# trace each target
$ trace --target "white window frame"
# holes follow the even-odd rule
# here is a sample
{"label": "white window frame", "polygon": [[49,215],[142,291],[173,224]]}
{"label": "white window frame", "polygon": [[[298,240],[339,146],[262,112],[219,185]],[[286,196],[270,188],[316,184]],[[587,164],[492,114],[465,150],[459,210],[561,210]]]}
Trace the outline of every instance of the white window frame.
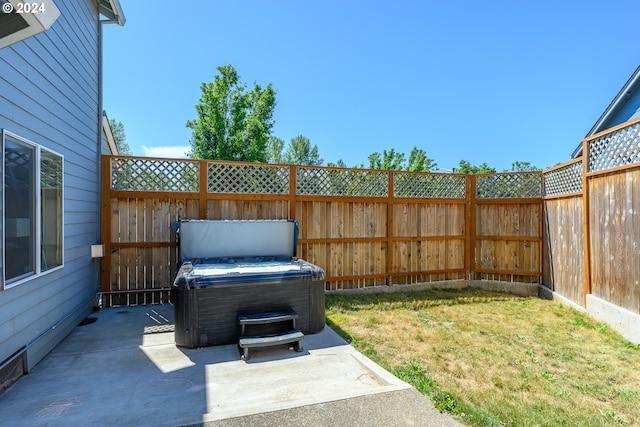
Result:
{"label": "white window frame", "polygon": [[[63,268],[65,264],[65,251],[64,226],[65,202],[64,167],[65,163],[63,155],[47,147],[43,146],[9,131],[2,129],[1,147],[2,163],[0,180],[1,188],[1,211],[2,231],[1,235],[2,257],[0,264],[2,273],[0,276],[0,290],[6,290]],[[32,147],[35,154],[35,186],[34,184],[35,210],[34,217],[35,217],[34,260],[35,266],[33,274],[11,281],[7,284],[5,265],[6,222],[5,189],[5,161],[6,151],[5,149],[7,136],[11,139]],[[46,270],[42,271],[41,260],[42,262],[42,208],[41,203],[42,199],[41,184],[41,151],[44,150],[56,156],[60,157],[62,165],[61,190],[61,196],[62,200],[60,224],[61,228],[61,264]]]}

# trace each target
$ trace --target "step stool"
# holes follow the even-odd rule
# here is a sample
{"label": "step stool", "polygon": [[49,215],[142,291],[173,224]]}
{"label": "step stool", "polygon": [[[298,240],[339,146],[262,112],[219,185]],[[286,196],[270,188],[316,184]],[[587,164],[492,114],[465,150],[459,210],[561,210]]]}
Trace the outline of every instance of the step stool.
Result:
{"label": "step stool", "polygon": [[[295,327],[295,322],[298,315],[293,309],[286,310],[238,315],[237,317],[240,328],[240,335],[238,343],[243,359],[249,359],[249,348],[259,348],[294,343],[293,347],[296,352],[303,352],[301,342],[304,337],[303,333]],[[247,333],[248,327],[277,323],[283,323],[283,326],[278,326],[277,331],[262,332],[259,334],[251,334]]]}

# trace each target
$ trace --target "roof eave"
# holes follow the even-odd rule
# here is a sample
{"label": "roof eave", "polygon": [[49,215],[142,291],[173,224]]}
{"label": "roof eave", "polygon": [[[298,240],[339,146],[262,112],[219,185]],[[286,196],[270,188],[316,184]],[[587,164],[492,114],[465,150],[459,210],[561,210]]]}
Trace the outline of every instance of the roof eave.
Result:
{"label": "roof eave", "polygon": [[605,130],[600,127],[605,123],[617,112],[624,102],[636,89],[640,82],[640,66],[639,66],[614,98],[594,125],[587,134],[585,138],[593,135],[603,130]]}
{"label": "roof eave", "polygon": [[[611,117],[617,113],[619,109],[637,88],[640,84],[640,66],[639,66],[611,102],[586,135],[585,139],[603,130],[602,127]],[[582,155],[582,141],[571,155],[572,160]]]}
{"label": "roof eave", "polygon": [[100,13],[105,16],[111,21],[121,26],[125,25],[126,19],[124,13],[119,0],[100,0],[99,3]]}

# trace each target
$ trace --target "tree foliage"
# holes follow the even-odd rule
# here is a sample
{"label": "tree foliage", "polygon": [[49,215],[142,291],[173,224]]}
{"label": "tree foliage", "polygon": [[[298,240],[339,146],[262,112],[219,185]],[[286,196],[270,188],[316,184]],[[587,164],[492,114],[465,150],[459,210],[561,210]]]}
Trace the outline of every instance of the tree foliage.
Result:
{"label": "tree foliage", "polygon": [[326,165],[330,167],[347,168],[347,166],[343,159],[338,159],[337,162],[330,162]]}
{"label": "tree foliage", "polygon": [[255,82],[252,89],[248,90],[246,84],[242,83],[239,75],[232,65],[217,66],[218,73],[212,82],[201,84],[202,95],[196,107],[197,119],[188,121],[186,126],[192,130],[190,158],[199,159],[206,159],[265,162],[267,158],[266,149],[273,125],[273,114],[276,103],[276,93],[271,84],[263,88]]}
{"label": "tree foliage", "polygon": [[427,156],[425,151],[414,146],[410,153],[408,158],[408,162],[405,170],[415,172],[427,172],[435,170],[438,164],[432,159]]}
{"label": "tree foliage", "polygon": [[480,165],[476,166],[465,160],[461,160],[459,163],[459,167],[455,169],[455,173],[466,174],[476,174],[493,173],[497,172],[495,168],[491,167],[485,162]]}
{"label": "tree foliage", "polygon": [[529,162],[524,162],[516,161],[512,163],[511,171],[518,172],[532,172],[542,170],[537,167]]}
{"label": "tree foliage", "polygon": [[284,148],[285,142],[280,138],[273,136],[269,138],[266,151],[268,163],[281,163],[318,166],[323,164],[324,160],[319,156],[319,150],[317,145],[311,145],[310,139],[302,135],[298,135],[290,141],[286,149]]}
{"label": "tree foliage", "polygon": [[284,154],[284,158],[286,162],[291,164],[310,165],[317,166],[321,165],[324,161],[319,155],[317,144],[312,146],[309,138],[302,135],[298,135],[290,141],[289,145]]}
{"label": "tree foliage", "polygon": [[435,161],[427,156],[425,151],[414,146],[410,153],[407,161],[405,157],[405,153],[397,152],[393,148],[388,151],[384,149],[382,153],[375,152],[368,156],[369,164],[369,169],[390,170],[402,170],[418,172],[428,172],[434,170],[437,165]]}
{"label": "tree foliage", "polygon": [[274,136],[270,136],[267,143],[266,154],[266,162],[274,164],[280,164],[285,163],[283,150],[284,150],[285,141],[278,137]]}
{"label": "tree foliage", "polygon": [[383,153],[375,152],[368,156],[369,164],[369,169],[388,170],[402,170],[405,162],[405,153],[396,152],[392,147],[391,151],[383,150]]}
{"label": "tree foliage", "polygon": [[124,126],[121,122],[111,117],[108,121],[116,146],[119,155],[129,155],[129,156],[133,154],[126,140],[126,135],[125,131]]}

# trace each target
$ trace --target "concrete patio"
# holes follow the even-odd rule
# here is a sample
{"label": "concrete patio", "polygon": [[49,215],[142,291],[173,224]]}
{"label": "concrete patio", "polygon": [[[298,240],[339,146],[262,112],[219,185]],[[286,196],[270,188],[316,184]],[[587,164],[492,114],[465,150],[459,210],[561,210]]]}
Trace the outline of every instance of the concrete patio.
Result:
{"label": "concrete patio", "polygon": [[94,314],[96,322],[79,327],[35,368],[0,396],[0,417],[3,426],[107,425],[164,426],[202,425],[207,426],[336,426],[454,426],[460,424],[435,409],[432,402],[406,383],[398,379],[358,352],[328,327],[318,334],[306,336],[303,341],[304,351],[299,354],[283,346],[252,351],[250,360],[242,361],[236,345],[187,349],[174,346],[173,308],[170,304],[104,309]]}

